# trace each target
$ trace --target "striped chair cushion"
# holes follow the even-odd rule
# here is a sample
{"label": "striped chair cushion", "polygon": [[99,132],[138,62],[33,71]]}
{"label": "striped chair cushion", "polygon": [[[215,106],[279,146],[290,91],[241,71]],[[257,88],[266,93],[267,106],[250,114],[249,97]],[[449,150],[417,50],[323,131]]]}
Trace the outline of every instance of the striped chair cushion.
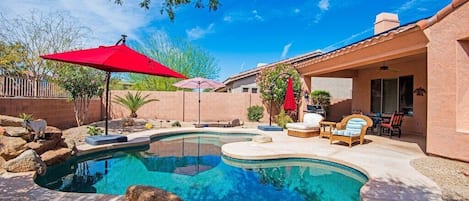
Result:
{"label": "striped chair cushion", "polygon": [[348,136],[359,136],[361,132],[361,128],[366,125],[367,125],[367,122],[364,120],[360,118],[352,118],[347,122],[346,129],[344,130],[340,130],[334,129],[333,134],[337,135]]}

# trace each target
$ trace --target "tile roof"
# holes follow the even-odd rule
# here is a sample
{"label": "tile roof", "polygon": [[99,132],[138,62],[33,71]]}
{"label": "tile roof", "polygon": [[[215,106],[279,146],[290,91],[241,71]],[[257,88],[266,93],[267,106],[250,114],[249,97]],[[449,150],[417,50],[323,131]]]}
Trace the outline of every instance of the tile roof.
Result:
{"label": "tile roof", "polygon": [[367,47],[390,40],[396,36],[405,32],[416,30],[423,30],[438,22],[450,13],[460,6],[469,1],[469,0],[453,0],[451,3],[439,11],[434,16],[426,18],[400,26],[382,33],[378,34],[354,43],[323,54],[320,56],[305,60],[295,65],[297,69],[304,67],[308,65],[317,63],[331,59],[363,48]]}

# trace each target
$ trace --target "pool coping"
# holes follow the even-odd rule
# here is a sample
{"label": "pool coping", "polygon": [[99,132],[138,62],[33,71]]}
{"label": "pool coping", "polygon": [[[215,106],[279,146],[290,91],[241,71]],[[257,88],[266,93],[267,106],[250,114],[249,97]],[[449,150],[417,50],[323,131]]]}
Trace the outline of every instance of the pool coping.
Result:
{"label": "pool coping", "polygon": [[[410,164],[410,160],[426,156],[415,144],[388,140],[374,136],[366,136],[371,142],[364,145],[356,145],[351,148],[341,145],[329,144],[329,140],[317,137],[307,138],[300,138],[288,136],[286,131],[281,132],[275,131],[263,131],[256,129],[234,128],[171,128],[165,129],[143,131],[127,135],[128,142],[99,145],[78,145],[78,156],[108,150],[146,145],[150,143],[152,138],[189,132],[211,132],[260,134],[272,137],[273,141],[269,143],[241,142],[229,143],[222,146],[222,154],[236,159],[249,160],[258,160],[288,158],[309,158],[330,161],[351,167],[360,171],[366,175],[369,180],[360,190],[361,200],[442,200],[441,191],[437,184],[413,168]],[[59,192],[41,187],[34,182],[36,176],[34,172],[20,174],[16,173],[4,173],[0,175],[4,183],[0,182],[0,186],[8,186],[9,180],[18,184],[18,179],[24,180],[23,189],[20,185],[17,193],[23,194],[23,198],[28,197],[32,200],[60,200],[68,199],[123,200],[124,195],[115,195]],[[2,198],[5,192],[3,189],[0,194]],[[394,146],[385,146],[390,144]]]}

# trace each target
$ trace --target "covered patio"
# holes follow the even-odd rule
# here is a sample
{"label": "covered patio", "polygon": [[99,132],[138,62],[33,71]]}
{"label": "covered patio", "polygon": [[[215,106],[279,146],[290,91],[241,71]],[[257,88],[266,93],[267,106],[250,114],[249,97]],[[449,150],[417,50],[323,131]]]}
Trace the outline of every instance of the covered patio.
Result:
{"label": "covered patio", "polygon": [[[313,58],[293,64],[302,76],[307,87],[311,87],[311,79],[318,77],[349,78],[353,79],[351,107],[351,111],[340,111],[338,117],[357,112],[372,115],[378,113],[389,115],[395,112],[401,112],[405,114],[402,124],[402,138],[420,144],[424,151],[428,153],[465,161],[469,161],[469,156],[464,144],[469,142],[468,127],[468,118],[462,116],[468,103],[467,96],[460,87],[469,84],[466,76],[468,71],[469,50],[467,40],[469,36],[469,29],[462,24],[469,22],[467,1],[454,1],[432,17],[403,25],[399,24],[397,15],[388,13],[382,13],[376,16],[375,29],[375,35],[365,39]],[[392,138],[398,140],[397,136]]]}

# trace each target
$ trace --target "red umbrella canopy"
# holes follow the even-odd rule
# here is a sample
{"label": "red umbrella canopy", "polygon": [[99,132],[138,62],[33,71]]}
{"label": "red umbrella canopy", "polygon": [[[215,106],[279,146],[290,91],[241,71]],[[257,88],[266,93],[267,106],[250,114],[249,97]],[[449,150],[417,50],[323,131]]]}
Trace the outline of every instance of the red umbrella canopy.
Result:
{"label": "red umbrella canopy", "polygon": [[286,111],[291,110],[296,110],[297,104],[296,106],[296,101],[294,96],[293,83],[291,78],[289,78],[288,81],[287,86],[284,103],[284,108]]}
{"label": "red umbrella canopy", "polygon": [[101,46],[97,48],[86,49],[53,54],[46,55],[42,55],[41,58],[58,61],[70,63],[87,66],[102,70],[109,72],[130,72],[162,76],[166,77],[185,78],[185,76],[134,50],[128,47],[124,44],[111,46]]}

